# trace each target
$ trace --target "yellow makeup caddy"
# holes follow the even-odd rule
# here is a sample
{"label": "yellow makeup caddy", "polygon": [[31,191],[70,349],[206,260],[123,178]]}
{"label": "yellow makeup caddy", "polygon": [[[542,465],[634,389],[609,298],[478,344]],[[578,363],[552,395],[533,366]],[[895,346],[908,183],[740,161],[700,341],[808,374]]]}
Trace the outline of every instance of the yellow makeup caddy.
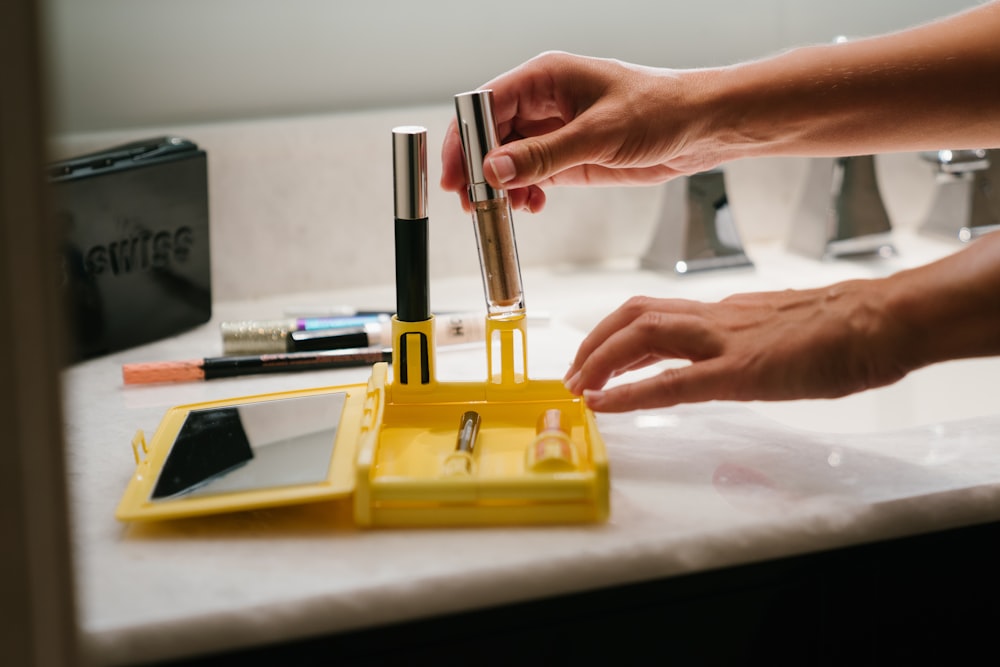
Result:
{"label": "yellow makeup caddy", "polygon": [[[524,524],[604,521],[609,513],[609,483],[607,455],[592,412],[558,380],[529,380],[527,373],[527,330],[512,228],[495,237],[510,244],[504,261],[508,272],[502,286],[514,296],[505,312],[490,312],[486,318],[486,380],[481,382],[442,382],[436,378],[434,320],[428,308],[425,129],[409,126],[394,129],[394,162],[396,166],[396,227],[397,313],[392,322],[392,365],[375,363],[368,383],[252,396],[170,408],[149,442],[140,430],[131,443],[137,466],[115,515],[122,521],[163,520],[352,497],[354,521],[361,526]],[[485,267],[495,265],[482,239],[480,249],[486,285],[499,284]],[[491,201],[507,206],[502,190]],[[509,225],[509,212],[495,219]]]}
{"label": "yellow makeup caddy", "polygon": [[[149,443],[139,431],[132,444],[138,466],[115,515],[122,521],[160,520],[303,503],[352,496],[355,522],[361,526],[524,524],[603,521],[609,514],[609,481],[605,449],[592,413],[557,380],[530,380],[515,367],[527,359],[527,345],[520,345],[524,355],[515,359],[516,342],[525,340],[525,320],[488,321],[488,360],[497,348],[500,370],[485,382],[440,382],[434,379],[433,320],[415,326],[394,319],[393,368],[407,367],[411,377],[426,374],[430,381],[404,384],[390,380],[389,365],[375,364],[368,384],[259,395],[170,408]],[[163,482],[176,468],[173,458],[188,459],[182,434],[194,415],[243,411],[242,430],[249,434],[250,447],[232,461],[222,460],[202,479],[195,479],[179,490]],[[256,464],[281,469],[270,449],[298,460],[302,434],[294,431],[282,437],[261,435],[255,424],[263,419],[273,431],[280,410],[289,426],[332,438],[328,464],[310,480],[259,487],[231,481]],[[460,418],[470,410],[481,416],[481,427],[471,455],[471,466],[457,473],[447,462],[455,453]],[[418,354],[408,361],[400,359],[402,341],[415,336],[429,339],[428,369]],[[562,435],[537,431],[540,417],[556,409],[562,415]],[[230,438],[231,424],[197,443],[207,447]],[[308,414],[320,412],[333,420],[314,428]],[[321,405],[325,400],[334,410],[313,410],[308,404]],[[259,471],[249,477],[253,484],[268,476]]]}

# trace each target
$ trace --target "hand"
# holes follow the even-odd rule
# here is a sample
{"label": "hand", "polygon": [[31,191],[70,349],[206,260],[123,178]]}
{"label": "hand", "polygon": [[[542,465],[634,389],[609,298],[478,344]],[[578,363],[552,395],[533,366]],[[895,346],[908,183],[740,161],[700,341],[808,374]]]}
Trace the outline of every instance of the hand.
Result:
{"label": "hand", "polygon": [[[485,161],[485,173],[492,186],[507,189],[513,208],[540,211],[545,203],[544,187],[551,185],[629,185],[654,184],[682,174],[696,173],[718,165],[720,156],[698,145],[694,130],[702,120],[686,99],[699,73],[642,67],[612,60],[585,57],[549,51],[500,76],[483,86],[494,90],[494,109],[502,146],[491,151]],[[459,193],[464,207],[469,210],[460,137],[453,119],[443,143],[441,188]]]}
{"label": "hand", "polygon": [[[711,400],[778,400],[808,398],[831,398],[894,382],[918,364],[907,352],[905,331],[887,316],[887,290],[880,280],[844,282],[821,289],[740,294],[716,303],[634,297],[598,324],[582,344],[564,382],[572,393],[583,395],[588,406],[595,411],[616,412]],[[653,377],[601,390],[611,378],[665,359],[690,359],[691,365],[667,369]]]}
{"label": "hand", "polygon": [[[810,398],[832,398],[892,383],[918,368],[945,360],[1000,355],[1000,232],[993,232],[934,262],[876,279],[847,281],[816,289],[738,294],[717,303],[634,297],[599,323],[583,342],[564,380],[569,391],[582,396],[594,411],[616,412],[711,400],[784,400]],[[691,365],[667,369],[654,377],[602,390],[611,378],[665,359],[690,360]]]}
{"label": "hand", "polygon": [[[1000,108],[1000,87],[979,85],[997,78],[1000,68],[1000,51],[995,47],[1000,29],[1000,0],[911,29],[844,43],[799,48],[734,66],[684,70],[643,67],[618,61],[554,52],[544,53],[485,84],[494,91],[495,112],[502,145],[486,156],[484,171],[491,185],[508,191],[513,207],[538,212],[546,204],[543,188],[553,185],[652,185],[680,175],[698,173],[735,159],[765,156],[844,156],[906,151],[1000,146],[1000,127],[991,111]],[[468,208],[459,136],[453,120],[443,143],[441,188],[459,193],[463,206]]]}

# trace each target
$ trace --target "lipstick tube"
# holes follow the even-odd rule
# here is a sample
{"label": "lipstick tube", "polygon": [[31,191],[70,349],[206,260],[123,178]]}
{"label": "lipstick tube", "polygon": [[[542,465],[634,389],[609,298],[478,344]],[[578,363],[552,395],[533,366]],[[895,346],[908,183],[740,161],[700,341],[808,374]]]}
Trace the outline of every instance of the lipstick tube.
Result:
{"label": "lipstick tube", "polygon": [[525,309],[519,262],[509,200],[505,190],[494,188],[487,183],[483,167],[484,159],[490,150],[499,145],[498,133],[493,108],[492,90],[478,90],[455,95],[455,103],[459,130],[462,142],[468,189],[480,258],[488,316],[492,319],[506,319],[524,315]]}

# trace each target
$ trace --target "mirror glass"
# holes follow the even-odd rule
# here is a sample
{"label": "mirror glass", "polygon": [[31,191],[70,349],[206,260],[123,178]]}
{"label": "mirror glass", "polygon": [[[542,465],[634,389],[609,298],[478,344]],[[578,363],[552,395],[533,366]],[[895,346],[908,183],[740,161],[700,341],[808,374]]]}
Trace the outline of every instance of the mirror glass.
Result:
{"label": "mirror glass", "polygon": [[327,479],[338,426],[346,399],[346,391],[193,410],[189,412],[165,460],[149,500],[159,501],[265,489],[283,486],[318,483]]}

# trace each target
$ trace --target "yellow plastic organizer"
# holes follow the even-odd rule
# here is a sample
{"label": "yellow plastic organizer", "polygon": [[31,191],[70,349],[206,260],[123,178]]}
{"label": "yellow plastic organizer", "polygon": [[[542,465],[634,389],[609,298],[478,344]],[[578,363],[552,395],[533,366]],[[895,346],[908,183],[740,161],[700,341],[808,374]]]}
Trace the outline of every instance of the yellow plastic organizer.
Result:
{"label": "yellow plastic organizer", "polygon": [[[439,382],[435,373],[434,318],[416,323],[393,320],[393,378],[387,363],[374,364],[368,385],[354,385],[253,396],[171,408],[148,445],[140,431],[132,443],[137,466],[115,515],[122,521],[158,520],[301,503],[353,496],[354,518],[360,526],[413,526],[601,522],[609,515],[609,478],[605,448],[592,412],[557,380],[530,380],[527,375],[526,320],[522,316],[504,320],[487,319],[487,380],[483,382]],[[311,480],[255,488],[154,498],[154,491],[184,423],[194,411],[258,405],[327,395],[344,396],[328,470]],[[471,452],[457,449],[461,420],[469,410],[478,413],[481,427]],[[451,465],[456,457],[466,459],[459,466]]]}

